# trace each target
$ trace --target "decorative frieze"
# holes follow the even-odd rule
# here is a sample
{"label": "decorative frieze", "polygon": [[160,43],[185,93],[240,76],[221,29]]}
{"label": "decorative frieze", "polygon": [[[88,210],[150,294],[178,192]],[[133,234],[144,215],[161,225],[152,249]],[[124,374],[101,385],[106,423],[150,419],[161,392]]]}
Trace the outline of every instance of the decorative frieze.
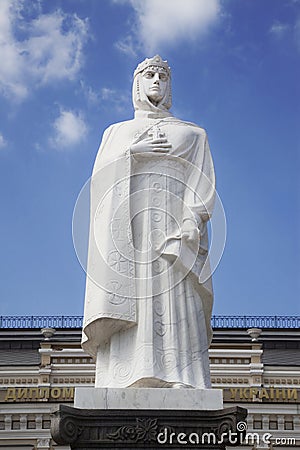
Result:
{"label": "decorative frieze", "polygon": [[227,384],[249,384],[249,379],[247,378],[224,378],[226,377],[218,378],[212,377],[211,379],[212,385]]}
{"label": "decorative frieze", "polygon": [[250,364],[251,361],[250,358],[235,358],[231,357],[225,358],[221,357],[215,358],[217,357],[210,357],[210,364],[223,364],[234,365],[232,364],[241,365],[245,365]]}
{"label": "decorative frieze", "polygon": [[62,364],[75,365],[82,364],[84,365],[89,364],[93,364],[93,359],[89,357],[81,357],[83,358],[75,357],[51,357],[51,363],[54,364]]}
{"label": "decorative frieze", "polygon": [[78,378],[70,377],[59,378],[55,377],[51,380],[53,384],[94,384],[95,380],[95,377],[84,377]]}
{"label": "decorative frieze", "polygon": [[43,414],[35,414],[31,412],[27,414],[23,413],[7,414],[0,414],[0,430],[7,431],[13,431],[11,430],[22,432],[25,430],[39,430],[50,429],[50,411]]}
{"label": "decorative frieze", "polygon": [[299,385],[300,383],[300,378],[264,378],[264,384],[273,386],[278,385]]}

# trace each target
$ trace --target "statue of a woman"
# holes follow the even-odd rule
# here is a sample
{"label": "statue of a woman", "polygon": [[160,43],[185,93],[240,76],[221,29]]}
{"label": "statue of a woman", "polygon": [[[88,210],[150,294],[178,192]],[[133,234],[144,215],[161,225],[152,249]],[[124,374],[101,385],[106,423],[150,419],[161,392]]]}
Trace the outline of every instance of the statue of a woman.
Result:
{"label": "statue of a woman", "polygon": [[134,119],[112,125],[105,131],[95,163],[91,183],[91,210],[89,248],[83,335],[83,348],[96,358],[96,387],[179,387],[210,388],[208,348],[211,338],[210,322],[213,297],[208,257],[207,223],[212,212],[215,191],[213,165],[205,131],[196,125],[174,118],[169,110],[171,106],[171,77],[169,65],[158,55],[139,64],[134,74],[133,89]]}

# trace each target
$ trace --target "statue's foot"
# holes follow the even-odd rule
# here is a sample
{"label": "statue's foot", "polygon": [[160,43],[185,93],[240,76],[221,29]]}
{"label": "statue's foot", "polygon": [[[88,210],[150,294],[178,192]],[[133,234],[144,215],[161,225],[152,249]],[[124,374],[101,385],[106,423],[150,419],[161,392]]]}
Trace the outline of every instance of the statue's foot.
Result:
{"label": "statue's foot", "polygon": [[177,389],[191,389],[192,387],[193,386],[187,385],[183,384],[185,383],[178,382],[177,383],[173,383],[171,387]]}

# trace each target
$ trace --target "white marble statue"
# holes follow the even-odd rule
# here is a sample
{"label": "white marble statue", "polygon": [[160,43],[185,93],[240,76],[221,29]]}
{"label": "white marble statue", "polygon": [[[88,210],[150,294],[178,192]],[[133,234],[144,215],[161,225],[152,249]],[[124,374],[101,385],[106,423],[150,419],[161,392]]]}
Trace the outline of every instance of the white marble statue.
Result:
{"label": "white marble statue", "polygon": [[208,256],[207,222],[212,212],[215,194],[213,165],[205,131],[197,125],[174,118],[169,110],[171,106],[171,75],[169,65],[158,56],[142,61],[134,72],[133,89],[134,119],[112,125],[105,131],[95,163],[91,183],[91,209],[89,247],[82,348],[96,358],[96,387],[173,387],[210,388],[208,348],[211,340],[210,322],[213,297]]}

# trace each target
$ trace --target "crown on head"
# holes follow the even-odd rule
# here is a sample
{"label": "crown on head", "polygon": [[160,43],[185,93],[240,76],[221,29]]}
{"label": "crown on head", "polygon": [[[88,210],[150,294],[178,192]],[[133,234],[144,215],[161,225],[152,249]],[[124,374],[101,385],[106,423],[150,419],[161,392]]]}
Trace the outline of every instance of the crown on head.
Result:
{"label": "crown on head", "polygon": [[168,62],[163,60],[162,59],[159,55],[157,55],[152,58],[147,58],[139,64],[134,72],[134,77],[139,73],[145,70],[147,67],[152,66],[163,68],[168,74],[170,77],[170,67],[168,66]]}

